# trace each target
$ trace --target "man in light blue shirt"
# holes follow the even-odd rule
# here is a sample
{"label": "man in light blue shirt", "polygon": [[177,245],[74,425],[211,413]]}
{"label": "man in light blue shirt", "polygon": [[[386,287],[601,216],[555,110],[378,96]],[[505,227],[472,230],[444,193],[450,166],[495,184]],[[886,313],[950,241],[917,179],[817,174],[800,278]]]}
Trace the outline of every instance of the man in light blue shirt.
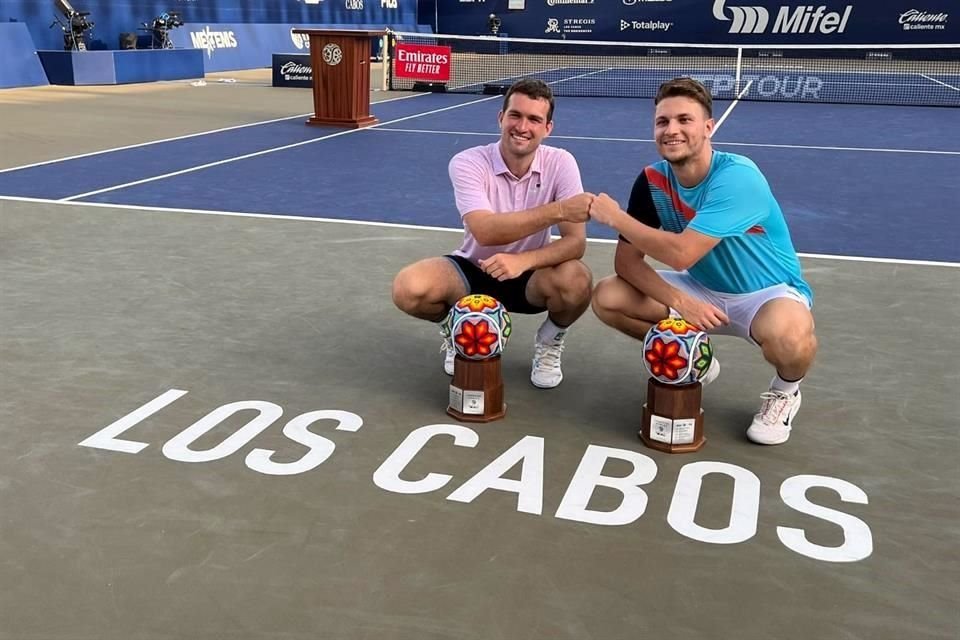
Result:
{"label": "man in light blue shirt", "polygon": [[[594,291],[592,305],[597,316],[605,323],[642,341],[651,325],[673,313],[712,333],[739,336],[761,347],[764,358],[777,370],[767,391],[761,394],[763,404],[746,432],[749,439],[760,444],[785,443],[801,401],[799,385],[814,360],[817,348],[812,312],[813,292],[805,280],[784,217],[763,174],[748,157],[713,150],[710,140],[714,127],[711,95],[700,83],[688,78],[678,78],[662,84],[655,99],[655,141],[663,160],[646,167],[634,183],[626,212],[607,194],[600,194],[591,205],[591,218],[618,230],[620,237],[615,256],[615,274],[599,282]],[[674,269],[656,271],[644,260],[648,255]],[[720,371],[716,358],[703,382],[713,381]]]}

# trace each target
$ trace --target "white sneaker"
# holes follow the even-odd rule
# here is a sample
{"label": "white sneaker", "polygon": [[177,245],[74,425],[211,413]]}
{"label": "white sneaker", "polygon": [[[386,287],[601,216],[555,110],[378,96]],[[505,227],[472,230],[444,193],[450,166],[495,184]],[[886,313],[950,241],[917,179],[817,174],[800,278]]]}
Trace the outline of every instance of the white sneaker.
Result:
{"label": "white sneaker", "polygon": [[449,337],[445,337],[441,347],[441,349],[444,353],[444,361],[443,365],[444,371],[447,375],[454,376],[455,358],[456,353],[451,340]]}
{"label": "white sneaker", "polygon": [[720,372],[720,367],[718,359],[714,356],[704,376],[700,381],[701,385],[705,386],[716,380]]}
{"label": "white sneaker", "polygon": [[786,442],[789,437],[792,422],[801,405],[801,394],[799,390],[793,394],[789,394],[772,389],[760,394],[764,401],[759,413],[754,416],[752,423],[745,434],[752,441],[759,444],[774,445]]}
{"label": "white sneaker", "polygon": [[452,376],[454,375],[454,366],[456,352],[453,343],[452,338],[445,324],[441,323],[440,329],[443,340],[441,346],[441,350],[444,354],[444,362],[443,366],[445,374]]}
{"label": "white sneaker", "polygon": [[532,362],[531,379],[532,384],[539,388],[553,388],[560,384],[563,377],[561,366],[561,355],[564,348],[563,334],[550,342],[542,343],[535,340],[535,350]]}

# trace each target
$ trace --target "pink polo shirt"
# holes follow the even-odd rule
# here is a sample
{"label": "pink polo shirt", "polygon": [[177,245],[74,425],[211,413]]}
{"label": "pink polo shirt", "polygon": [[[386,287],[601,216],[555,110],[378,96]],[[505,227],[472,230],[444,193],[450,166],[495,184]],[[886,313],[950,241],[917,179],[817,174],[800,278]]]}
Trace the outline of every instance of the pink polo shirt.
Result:
{"label": "pink polo shirt", "polygon": [[[455,194],[456,205],[462,217],[476,210],[487,210],[497,213],[521,211],[583,193],[579,168],[572,154],[563,149],[542,145],[538,147],[530,171],[518,179],[507,168],[499,148],[499,141],[487,145],[470,148],[455,155],[451,160],[448,167]],[[544,229],[530,236],[509,244],[493,246],[483,246],[478,243],[465,224],[462,246],[453,253],[476,263],[497,253],[519,253],[540,248],[550,243],[550,228]]]}

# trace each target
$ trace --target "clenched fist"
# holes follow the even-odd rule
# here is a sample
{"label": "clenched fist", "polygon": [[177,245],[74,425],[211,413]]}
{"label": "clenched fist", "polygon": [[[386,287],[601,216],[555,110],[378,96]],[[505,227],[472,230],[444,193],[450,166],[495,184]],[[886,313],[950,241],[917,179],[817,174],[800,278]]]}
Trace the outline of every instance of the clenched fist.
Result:
{"label": "clenched fist", "polygon": [[605,193],[600,193],[592,202],[589,211],[590,218],[602,224],[609,226],[614,227],[616,219],[623,213],[615,200]]}
{"label": "clenched fist", "polygon": [[591,204],[596,196],[591,193],[582,193],[559,202],[561,212],[561,216],[564,222],[586,223],[589,219],[589,212]]}

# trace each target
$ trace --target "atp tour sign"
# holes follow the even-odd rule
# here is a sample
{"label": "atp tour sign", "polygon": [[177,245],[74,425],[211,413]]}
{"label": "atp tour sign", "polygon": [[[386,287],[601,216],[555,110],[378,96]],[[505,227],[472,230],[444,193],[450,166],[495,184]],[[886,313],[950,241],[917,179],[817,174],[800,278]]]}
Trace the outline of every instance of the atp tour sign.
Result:
{"label": "atp tour sign", "polygon": [[394,61],[394,77],[439,82],[448,82],[450,77],[451,48],[444,46],[422,45],[399,43],[395,46]]}

